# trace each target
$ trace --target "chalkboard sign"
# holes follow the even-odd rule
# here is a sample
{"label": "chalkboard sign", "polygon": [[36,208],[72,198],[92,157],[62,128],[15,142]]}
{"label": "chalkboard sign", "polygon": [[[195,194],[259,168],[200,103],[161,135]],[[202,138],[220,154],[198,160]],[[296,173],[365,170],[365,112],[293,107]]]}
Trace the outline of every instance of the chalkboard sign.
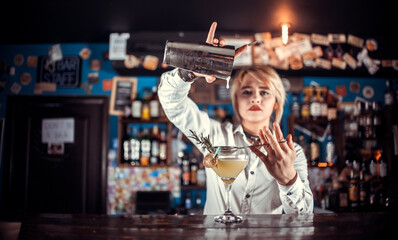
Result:
{"label": "chalkboard sign", "polygon": [[43,56],[39,58],[39,64],[37,82],[56,83],[57,87],[70,88],[75,88],[80,87],[81,75],[81,58],[78,56],[65,56],[60,60],[49,64],[49,56]]}
{"label": "chalkboard sign", "polygon": [[227,88],[227,82],[224,80],[219,80],[221,81],[214,82],[214,101],[216,104],[225,103],[230,103],[232,102],[230,94],[230,89]]}
{"label": "chalkboard sign", "polygon": [[116,115],[120,116],[123,115],[125,106],[131,104],[131,100],[135,99],[136,95],[137,82],[137,78],[131,77],[114,77],[113,79],[111,97],[110,108],[109,113],[112,115]]}

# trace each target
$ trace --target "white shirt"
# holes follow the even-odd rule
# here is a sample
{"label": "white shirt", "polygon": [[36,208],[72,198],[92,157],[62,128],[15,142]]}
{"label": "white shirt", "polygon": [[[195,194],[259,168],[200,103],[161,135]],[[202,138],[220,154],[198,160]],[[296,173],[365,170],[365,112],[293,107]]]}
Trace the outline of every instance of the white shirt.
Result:
{"label": "white shirt", "polygon": [[[313,213],[313,198],[308,179],[307,161],[302,149],[299,145],[295,143],[295,148],[297,155],[294,166],[298,174],[297,180],[291,186],[284,186],[279,184],[270,174],[265,165],[249,148],[245,148],[246,152],[249,156],[249,161],[244,171],[240,173],[232,185],[231,196],[232,213],[239,214],[294,213]],[[158,93],[161,104],[169,120],[187,136],[191,135],[189,129],[209,137],[214,146],[246,146],[250,145],[245,136],[241,125],[234,126],[230,123],[222,124],[215,120],[210,118],[206,112],[199,110],[198,106],[188,97],[191,84],[183,81],[177,74],[177,69],[162,74]],[[206,186],[207,192],[204,210],[204,214],[223,214],[226,208],[225,199],[225,189],[224,184],[214,171],[206,167]],[[205,155],[207,152],[193,140],[193,144]],[[266,154],[266,150],[262,147],[262,151]]]}

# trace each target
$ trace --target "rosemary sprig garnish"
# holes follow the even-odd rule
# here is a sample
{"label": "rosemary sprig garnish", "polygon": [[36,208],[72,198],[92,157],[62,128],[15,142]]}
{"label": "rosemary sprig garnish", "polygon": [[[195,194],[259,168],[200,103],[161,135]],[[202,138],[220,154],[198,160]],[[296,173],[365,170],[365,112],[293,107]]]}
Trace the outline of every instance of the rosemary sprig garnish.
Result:
{"label": "rosemary sprig garnish", "polygon": [[216,152],[215,151],[211,142],[210,141],[209,136],[205,137],[201,134],[200,138],[195,131],[191,130],[190,129],[191,135],[192,136],[187,136],[191,138],[192,138],[197,141],[198,144],[202,145],[202,148],[207,149],[208,152],[212,153]]}

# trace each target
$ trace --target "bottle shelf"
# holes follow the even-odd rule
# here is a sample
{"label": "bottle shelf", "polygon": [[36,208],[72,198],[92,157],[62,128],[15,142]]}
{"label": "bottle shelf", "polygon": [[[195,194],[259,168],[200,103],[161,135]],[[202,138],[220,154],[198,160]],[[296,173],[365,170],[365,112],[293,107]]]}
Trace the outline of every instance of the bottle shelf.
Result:
{"label": "bottle shelf", "polygon": [[181,185],[181,190],[187,190],[185,191],[196,190],[206,190],[206,186],[204,185],[205,186],[197,185]]}
{"label": "bottle shelf", "polygon": [[124,124],[133,123],[139,124],[152,123],[162,123],[166,124],[169,123],[168,118],[164,116],[165,117],[154,118],[149,120],[145,120],[129,117],[123,117],[119,118],[119,122]]}
{"label": "bottle shelf", "polygon": [[118,166],[120,168],[160,168],[173,167],[173,165],[152,164],[151,166],[151,164],[147,165],[132,165],[125,163],[127,164],[121,163],[119,161]]}
{"label": "bottle shelf", "polygon": [[[164,116],[157,118],[153,118],[148,120],[144,120],[130,117],[124,117],[120,116],[118,120],[118,138],[119,146],[117,160],[118,162],[118,166],[123,168],[130,167],[128,168],[137,167],[152,167],[156,168],[165,167],[170,167],[172,152],[171,146],[172,138],[172,133],[171,135],[173,124]],[[125,131],[127,125],[134,124],[138,125],[143,124],[167,124],[166,140],[167,144],[166,151],[167,153],[166,164],[162,164],[134,165],[122,163],[121,158],[122,160],[123,135]]]}
{"label": "bottle shelf", "polygon": [[294,122],[298,124],[303,123],[301,124],[306,123],[313,123],[317,124],[316,123],[326,124],[328,123],[333,124],[337,123],[336,122],[335,118],[334,120],[320,119],[310,119],[298,118],[294,118]]}

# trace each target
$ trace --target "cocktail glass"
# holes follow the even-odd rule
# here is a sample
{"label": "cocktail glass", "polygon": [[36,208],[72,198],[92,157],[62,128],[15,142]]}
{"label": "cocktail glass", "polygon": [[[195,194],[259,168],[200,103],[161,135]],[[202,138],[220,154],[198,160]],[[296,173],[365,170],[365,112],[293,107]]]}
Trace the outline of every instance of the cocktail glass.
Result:
{"label": "cocktail glass", "polygon": [[236,178],[240,173],[246,166],[248,162],[248,156],[243,149],[239,149],[235,147],[226,146],[216,147],[220,149],[217,157],[218,161],[216,166],[212,168],[216,173],[220,177],[224,184],[226,192],[226,210],[224,214],[215,217],[215,222],[226,223],[235,223],[242,222],[242,217],[234,214],[231,209],[231,189],[232,185]]}

